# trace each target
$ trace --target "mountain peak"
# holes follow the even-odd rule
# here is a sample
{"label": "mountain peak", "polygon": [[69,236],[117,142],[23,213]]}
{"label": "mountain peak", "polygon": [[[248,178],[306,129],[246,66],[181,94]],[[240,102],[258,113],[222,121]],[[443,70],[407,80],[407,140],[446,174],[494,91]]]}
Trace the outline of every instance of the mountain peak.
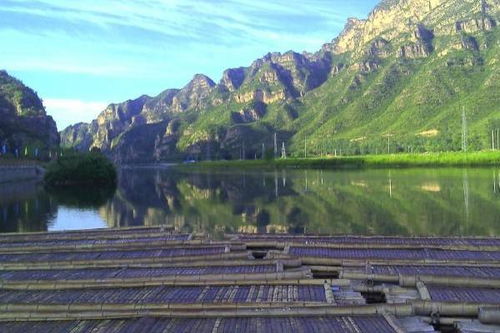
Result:
{"label": "mountain peak", "polygon": [[199,84],[206,85],[211,87],[215,86],[215,84],[213,80],[209,77],[203,74],[195,74],[193,78],[188,84],[188,85],[193,84]]}
{"label": "mountain peak", "polygon": [[200,109],[204,104],[205,100],[216,85],[214,81],[207,76],[203,74],[196,74],[190,82],[185,86],[173,97],[171,109],[172,111],[177,113],[182,112],[189,109]]}

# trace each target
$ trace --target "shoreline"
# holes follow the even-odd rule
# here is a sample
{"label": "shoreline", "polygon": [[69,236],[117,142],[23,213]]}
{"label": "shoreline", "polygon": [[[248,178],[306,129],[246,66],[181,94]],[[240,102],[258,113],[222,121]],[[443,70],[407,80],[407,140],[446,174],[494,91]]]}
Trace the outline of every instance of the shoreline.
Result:
{"label": "shoreline", "polygon": [[0,184],[10,183],[24,181],[42,181],[45,171],[45,169],[38,165],[32,164],[34,165],[0,165]]}
{"label": "shoreline", "polygon": [[293,158],[269,160],[235,160],[213,161],[206,161],[190,164],[181,164],[177,167],[189,169],[210,168],[300,168],[329,169],[398,168],[447,167],[491,167],[500,166],[500,151],[484,151],[471,153],[453,152],[412,154],[395,154],[373,155],[348,156],[336,157]]}

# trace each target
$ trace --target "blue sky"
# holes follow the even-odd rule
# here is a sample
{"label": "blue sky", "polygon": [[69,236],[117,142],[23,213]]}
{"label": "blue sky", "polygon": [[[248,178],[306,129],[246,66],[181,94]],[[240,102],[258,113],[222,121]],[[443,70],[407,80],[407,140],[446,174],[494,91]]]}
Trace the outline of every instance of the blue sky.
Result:
{"label": "blue sky", "polygon": [[204,73],[217,82],[226,68],[245,66],[270,51],[284,52],[289,50],[314,52],[340,32],[347,18],[352,16],[364,18],[376,4],[377,0],[346,1],[342,0],[309,0],[305,1],[283,0],[44,0],[0,0],[0,39],[2,47],[0,54],[0,68],[5,69],[38,92],[51,115],[55,118],[60,130],[72,123],[92,120],[110,102],[119,102],[145,94],[153,96],[168,88],[181,88],[197,73]]}

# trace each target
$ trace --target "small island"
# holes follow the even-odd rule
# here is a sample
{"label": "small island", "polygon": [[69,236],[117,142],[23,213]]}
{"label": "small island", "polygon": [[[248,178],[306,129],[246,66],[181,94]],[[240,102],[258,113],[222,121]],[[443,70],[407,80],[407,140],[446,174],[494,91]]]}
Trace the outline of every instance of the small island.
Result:
{"label": "small island", "polygon": [[117,172],[113,163],[102,154],[96,151],[86,153],[70,153],[60,157],[56,160],[48,164],[46,173],[44,179],[46,186],[51,187],[62,187],[78,185],[93,186],[116,186]]}

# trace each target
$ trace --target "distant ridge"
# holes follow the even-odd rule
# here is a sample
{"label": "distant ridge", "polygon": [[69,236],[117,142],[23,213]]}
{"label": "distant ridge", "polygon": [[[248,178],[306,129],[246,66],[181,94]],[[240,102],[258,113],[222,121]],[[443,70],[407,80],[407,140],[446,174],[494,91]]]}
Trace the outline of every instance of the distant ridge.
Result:
{"label": "distant ridge", "polygon": [[[169,89],[154,97],[144,96],[118,104],[111,104],[91,123],[71,126],[61,132],[62,145],[84,150],[96,145],[120,162],[157,161],[180,159],[190,156],[200,158],[250,158],[261,157],[263,144],[266,150],[272,149],[275,132],[280,146],[284,142],[289,153],[299,156],[304,154],[304,139],[308,142],[310,155],[332,153],[337,149],[347,153],[364,153],[408,151],[459,150],[461,146],[461,106],[467,110],[470,149],[490,148],[490,128],[500,128],[500,98],[499,31],[500,3],[495,0],[384,0],[364,19],[350,18],[339,36],[313,54],[292,52],[267,54],[247,67],[227,69],[218,83],[199,73],[182,89]],[[388,149],[387,137],[392,138]]]}

